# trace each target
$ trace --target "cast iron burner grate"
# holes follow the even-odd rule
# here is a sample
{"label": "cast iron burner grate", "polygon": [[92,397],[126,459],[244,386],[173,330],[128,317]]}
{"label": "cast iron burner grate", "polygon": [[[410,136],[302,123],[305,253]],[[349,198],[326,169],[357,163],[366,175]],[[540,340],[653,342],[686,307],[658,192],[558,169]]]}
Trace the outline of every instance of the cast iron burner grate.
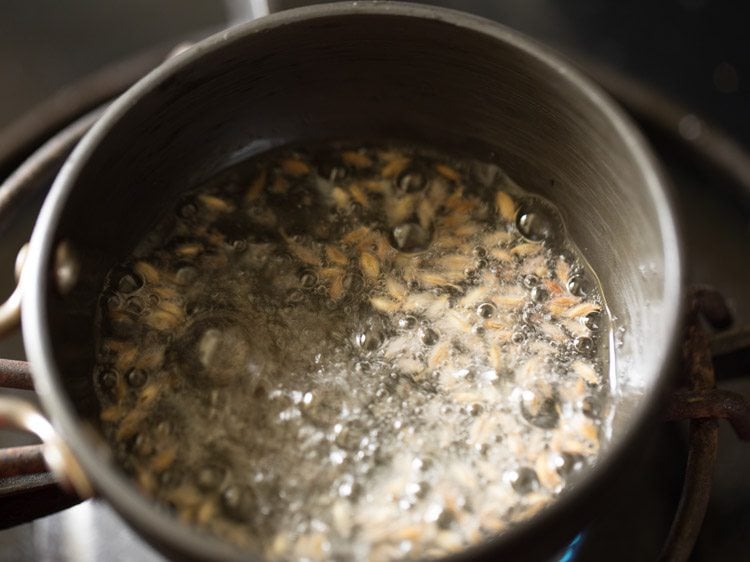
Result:
{"label": "cast iron burner grate", "polygon": [[[683,376],[680,387],[665,401],[663,420],[690,420],[688,456],[680,501],[668,536],[658,560],[668,562],[687,561],[699,535],[710,496],[718,448],[718,419],[728,419],[739,439],[750,442],[750,404],[739,394],[716,387],[716,380],[750,375],[750,330],[741,327],[733,329],[731,312],[723,297],[712,289],[702,287],[691,290],[689,298],[680,369]],[[14,143],[3,137],[0,146],[0,177],[16,169],[0,187],[0,235],[28,200],[43,196],[68,154],[101,113],[100,107],[161,61],[166,51],[162,49],[104,71],[65,93],[56,103],[49,103],[24,127],[16,128]],[[62,489],[44,462],[41,444],[0,449],[0,530],[76,505],[81,500],[78,496]],[[669,129],[672,121],[685,113],[670,102],[609,71],[599,68],[589,71],[643,122],[658,129]],[[688,147],[705,161],[741,185],[750,186],[750,164],[745,156],[727,148],[736,148],[727,138],[715,133],[703,136],[702,143]],[[0,388],[33,391],[34,387],[28,363],[0,358]],[[575,537],[558,558],[558,562],[573,562],[586,540],[586,532]]]}

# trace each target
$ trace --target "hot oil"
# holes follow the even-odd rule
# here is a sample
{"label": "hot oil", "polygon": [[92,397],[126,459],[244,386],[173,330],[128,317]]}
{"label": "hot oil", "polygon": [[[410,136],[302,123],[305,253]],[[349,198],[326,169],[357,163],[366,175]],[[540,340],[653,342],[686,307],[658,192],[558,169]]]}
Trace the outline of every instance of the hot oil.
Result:
{"label": "hot oil", "polygon": [[610,321],[597,279],[567,235],[556,207],[520,189],[497,166],[412,147],[329,145],[312,148],[274,150],[235,167],[185,198],[123,265],[112,271],[102,298],[96,379],[104,427],[121,463],[143,490],[183,520],[273,559],[385,560],[442,556],[468,547],[540,511],[594,460],[607,433]]}

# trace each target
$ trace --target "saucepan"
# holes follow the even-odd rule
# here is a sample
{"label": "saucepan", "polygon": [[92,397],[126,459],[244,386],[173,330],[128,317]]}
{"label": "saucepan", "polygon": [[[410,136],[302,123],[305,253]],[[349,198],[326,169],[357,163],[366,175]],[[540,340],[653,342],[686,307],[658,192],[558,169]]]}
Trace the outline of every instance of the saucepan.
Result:
{"label": "saucepan", "polygon": [[622,111],[598,88],[544,47],[496,23],[458,12],[404,4],[355,2],[317,6],[284,12],[224,31],[196,44],[151,72],[112,104],[74,150],[57,177],[38,218],[15,296],[1,309],[3,328],[11,328],[20,305],[25,346],[46,418],[14,400],[2,400],[0,418],[38,433],[45,443],[49,464],[82,495],[95,494],[110,503],[140,534],[168,555],[196,559],[254,559],[251,554],[183,525],[144,496],[118,466],[101,430],[93,380],[95,310],[107,270],[128,256],[134,246],[183,193],[233,163],[277,145],[329,139],[399,139],[501,162],[509,175],[526,188],[556,203],[571,235],[597,273],[620,332],[616,348],[613,437],[593,469],[549,507],[530,520],[458,555],[455,559],[532,560],[551,555],[575,535],[596,512],[608,492],[626,491],[621,475],[649,435],[660,398],[669,385],[671,357],[679,337],[683,295],[680,248],[667,186],[645,141]]}

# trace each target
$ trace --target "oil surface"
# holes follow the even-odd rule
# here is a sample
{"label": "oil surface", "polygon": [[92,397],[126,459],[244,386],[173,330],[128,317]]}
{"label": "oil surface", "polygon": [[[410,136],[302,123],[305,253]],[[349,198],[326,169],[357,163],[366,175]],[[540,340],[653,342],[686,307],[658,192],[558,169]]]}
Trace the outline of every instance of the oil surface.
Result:
{"label": "oil surface", "polygon": [[112,271],[101,299],[96,384],[102,407],[101,419],[118,459],[143,491],[182,520],[275,560],[385,560],[441,556],[470,546],[534,515],[557,496],[577,473],[594,462],[607,433],[609,320],[596,279],[568,238],[556,208],[518,188],[495,164],[449,158],[428,150],[390,146],[326,145],[312,148],[275,150],[242,163],[191,194],[143,241],[130,260]]}

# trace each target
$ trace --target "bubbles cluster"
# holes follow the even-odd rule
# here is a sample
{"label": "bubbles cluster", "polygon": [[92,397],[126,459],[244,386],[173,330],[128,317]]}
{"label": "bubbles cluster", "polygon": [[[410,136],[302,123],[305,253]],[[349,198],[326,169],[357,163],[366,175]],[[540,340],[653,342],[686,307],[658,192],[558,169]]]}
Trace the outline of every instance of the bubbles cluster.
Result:
{"label": "bubbles cluster", "polygon": [[387,560],[444,556],[494,535],[544,508],[594,461],[608,430],[607,348],[609,320],[596,279],[567,237],[559,212],[550,202],[522,191],[495,164],[453,159],[428,150],[385,146],[325,145],[272,151],[241,164],[187,195],[125,262],[111,271],[101,299],[95,384],[101,404],[101,420],[119,461],[144,491],[180,519],[274,560]]}

